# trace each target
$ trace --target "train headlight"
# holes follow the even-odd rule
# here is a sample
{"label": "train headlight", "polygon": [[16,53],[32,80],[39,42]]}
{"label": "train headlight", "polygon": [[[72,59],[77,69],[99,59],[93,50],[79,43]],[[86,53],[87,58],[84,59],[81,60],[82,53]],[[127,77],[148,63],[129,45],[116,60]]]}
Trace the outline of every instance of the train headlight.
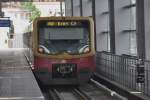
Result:
{"label": "train headlight", "polygon": [[86,53],[90,51],[89,48],[90,47],[86,47],[83,52],[84,53]]}
{"label": "train headlight", "polygon": [[90,46],[87,45],[83,46],[83,47],[79,49],[79,53],[86,53],[90,51],[89,48],[89,47]]}
{"label": "train headlight", "polygon": [[44,49],[40,47],[39,47],[38,51],[41,53],[45,52],[44,51]]}

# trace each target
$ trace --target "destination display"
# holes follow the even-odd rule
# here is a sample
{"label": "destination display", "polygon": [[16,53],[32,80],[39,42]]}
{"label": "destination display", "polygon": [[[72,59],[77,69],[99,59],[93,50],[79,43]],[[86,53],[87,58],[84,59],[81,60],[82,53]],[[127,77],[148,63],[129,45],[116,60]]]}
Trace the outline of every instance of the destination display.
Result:
{"label": "destination display", "polygon": [[84,21],[82,20],[83,21],[79,20],[70,21],[68,20],[63,21],[61,20],[54,20],[56,21],[52,20],[54,21],[48,20],[43,20],[38,22],[38,27],[81,27],[79,26],[85,27],[89,27],[89,22],[85,20]]}
{"label": "destination display", "polygon": [[83,24],[80,22],[70,21],[72,22],[47,22],[47,26],[78,26]]}

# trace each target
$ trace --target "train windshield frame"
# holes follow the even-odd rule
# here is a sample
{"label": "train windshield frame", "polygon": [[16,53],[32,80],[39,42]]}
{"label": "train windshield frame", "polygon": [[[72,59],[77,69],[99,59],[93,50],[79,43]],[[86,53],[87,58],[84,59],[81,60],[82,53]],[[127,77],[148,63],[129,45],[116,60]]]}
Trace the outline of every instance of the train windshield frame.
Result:
{"label": "train windshield frame", "polygon": [[38,41],[38,53],[43,54],[54,55],[58,54],[62,54],[66,53],[70,55],[75,55],[86,54],[90,52],[91,50],[91,45],[90,40],[91,37],[90,21],[86,20],[64,20],[66,21],[60,20],[39,20],[37,23]]}

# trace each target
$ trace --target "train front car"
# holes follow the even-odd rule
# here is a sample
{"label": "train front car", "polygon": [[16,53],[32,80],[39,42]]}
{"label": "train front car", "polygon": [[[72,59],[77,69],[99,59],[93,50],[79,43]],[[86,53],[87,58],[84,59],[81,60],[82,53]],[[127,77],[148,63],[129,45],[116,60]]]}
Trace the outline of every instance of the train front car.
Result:
{"label": "train front car", "polygon": [[71,84],[81,84],[87,82],[95,69],[95,58],[94,37],[94,33],[93,22],[91,18],[85,17],[40,17],[35,20],[33,28],[33,40],[34,62],[34,70],[33,70],[36,76],[42,83],[46,85]]}

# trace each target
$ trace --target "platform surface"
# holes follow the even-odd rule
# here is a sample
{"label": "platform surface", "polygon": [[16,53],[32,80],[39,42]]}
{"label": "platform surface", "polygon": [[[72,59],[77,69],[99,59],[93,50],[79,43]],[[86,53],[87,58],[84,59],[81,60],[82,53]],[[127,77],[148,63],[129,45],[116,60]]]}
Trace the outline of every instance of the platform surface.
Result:
{"label": "platform surface", "polygon": [[44,100],[44,98],[37,83],[33,74],[25,58],[23,53],[23,49],[2,49],[4,50],[0,50],[0,100]]}

